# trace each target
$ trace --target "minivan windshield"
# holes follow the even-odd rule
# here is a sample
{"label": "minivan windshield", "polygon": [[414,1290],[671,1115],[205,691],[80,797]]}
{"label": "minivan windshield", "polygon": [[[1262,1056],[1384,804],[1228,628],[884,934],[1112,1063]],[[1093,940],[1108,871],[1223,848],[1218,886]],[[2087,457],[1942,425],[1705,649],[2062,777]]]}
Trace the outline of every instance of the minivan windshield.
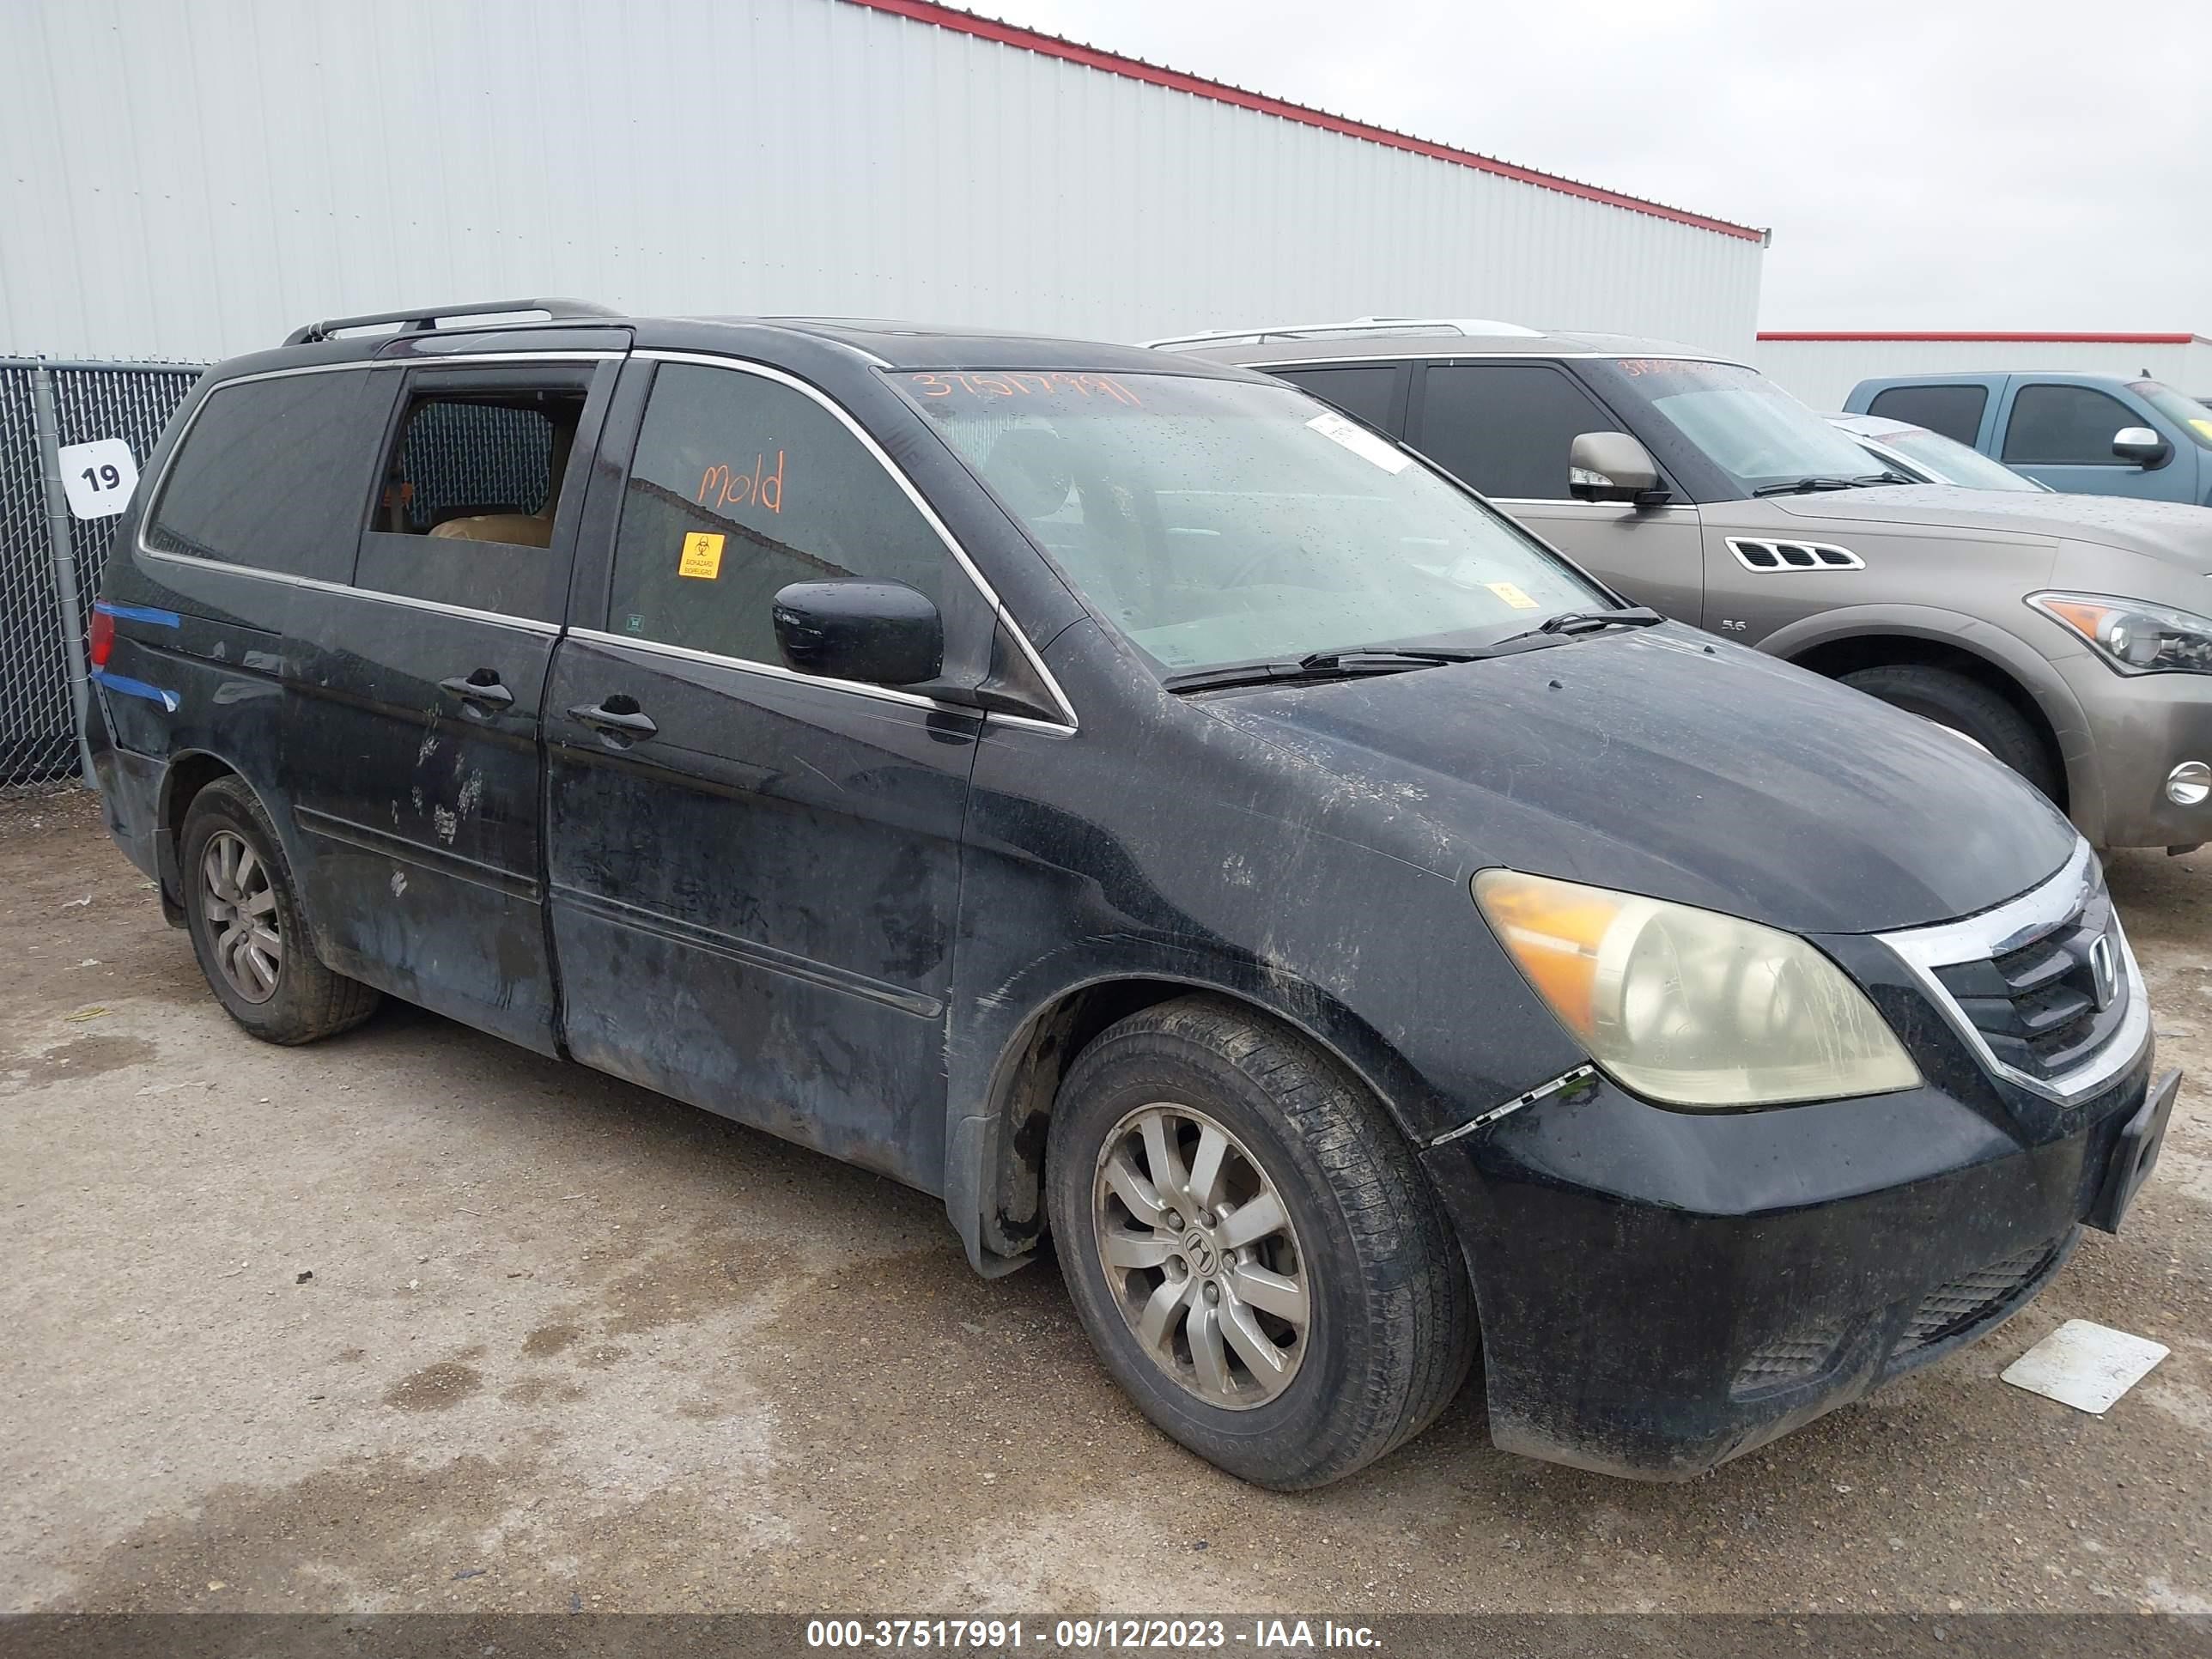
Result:
{"label": "minivan windshield", "polygon": [[1881,481],[1860,445],[1755,370],[1741,365],[1677,358],[1626,358],[1617,364],[1632,395],[1640,394],[1662,419],[1735,483],[1744,495],[1814,481],[1832,484]]}
{"label": "minivan windshield", "polygon": [[1164,673],[1395,646],[1476,646],[1527,631],[1564,612],[1613,611],[1616,603],[1498,514],[1373,432],[1287,386],[1169,374],[1027,373],[943,370],[890,376],[1077,586]]}

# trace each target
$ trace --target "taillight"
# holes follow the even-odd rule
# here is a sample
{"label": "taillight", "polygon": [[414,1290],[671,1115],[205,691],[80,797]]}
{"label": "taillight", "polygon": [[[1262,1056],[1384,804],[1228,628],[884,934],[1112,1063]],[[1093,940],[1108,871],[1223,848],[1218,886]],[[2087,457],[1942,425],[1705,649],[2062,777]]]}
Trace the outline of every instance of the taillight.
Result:
{"label": "taillight", "polygon": [[92,616],[89,631],[89,649],[90,661],[94,667],[105,667],[111,655],[114,639],[113,617],[105,610],[96,608]]}

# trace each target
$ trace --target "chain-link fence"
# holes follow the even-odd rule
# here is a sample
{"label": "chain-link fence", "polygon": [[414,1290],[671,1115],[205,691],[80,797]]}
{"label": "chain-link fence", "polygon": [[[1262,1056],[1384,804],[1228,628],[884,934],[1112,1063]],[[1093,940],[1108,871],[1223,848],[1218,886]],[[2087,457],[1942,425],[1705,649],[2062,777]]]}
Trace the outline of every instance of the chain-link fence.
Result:
{"label": "chain-link fence", "polygon": [[0,359],[0,792],[62,781],[79,775],[78,692],[85,671],[83,630],[100,585],[117,519],[76,520],[64,502],[58,450],[105,437],[124,439],[142,467],[163,426],[200,374],[196,366],[136,364],[74,364]]}

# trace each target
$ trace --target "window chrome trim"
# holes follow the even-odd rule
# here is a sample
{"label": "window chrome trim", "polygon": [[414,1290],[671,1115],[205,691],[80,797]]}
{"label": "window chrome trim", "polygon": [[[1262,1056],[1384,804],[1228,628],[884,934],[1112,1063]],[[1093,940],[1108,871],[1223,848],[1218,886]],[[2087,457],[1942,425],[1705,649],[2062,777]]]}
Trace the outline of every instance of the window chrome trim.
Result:
{"label": "window chrome trim", "polygon": [[500,625],[538,634],[550,635],[561,633],[562,624],[506,612],[487,611],[395,593],[379,589],[234,563],[211,558],[142,546],[138,549],[143,557],[188,569],[210,570],[229,575],[253,578],[286,586],[376,601],[421,611]]}
{"label": "window chrome trim", "polygon": [[579,628],[568,629],[569,638],[600,645],[621,647],[671,659],[745,672],[787,682],[827,687],[938,713],[955,714],[981,720],[986,717],[986,710],[888,686],[826,676],[805,673],[781,665],[634,636],[617,635],[601,630]]}
{"label": "window chrome trim", "polygon": [[793,389],[825,410],[855,437],[920,513],[1034,669],[1066,717],[1064,723],[981,709],[867,684],[799,673],[780,666],[582,629],[567,629],[569,635],[651,649],[763,674],[842,688],[879,698],[945,711],[982,715],[991,722],[1071,737],[1080,726],[1071,700],[1003,601],[913,483],[849,412],[815,387],[779,369],[733,356],[665,349],[462,353],[429,358],[374,359],[283,368],[225,378],[202,396],[144,495],[149,505],[135,529],[135,555],[188,568],[208,569],[337,593],[356,595],[435,612],[557,635],[563,625],[428,600],[152,547],[146,538],[167,479],[204,409],[221,391],[232,386],[301,375],[392,368],[568,362],[593,362],[629,358],[681,362],[754,374]]}
{"label": "window chrome trim", "polygon": [[562,632],[562,623],[503,611],[495,611],[432,600],[355,584],[336,583],[316,578],[293,577],[294,586],[323,592],[371,600],[454,617],[505,626],[542,635],[556,635]]}
{"label": "window chrome trim", "polygon": [[2070,1072],[2048,1080],[2036,1079],[2000,1060],[1935,973],[1937,968],[1990,959],[2022,946],[2076,913],[2103,885],[2102,873],[2087,841],[2077,837],[2074,854],[2058,872],[2027,892],[1988,911],[1955,921],[1875,935],[1906,966],[1930,1000],[1987,1070],[2017,1085],[2063,1105],[2074,1104],[2106,1086],[2142,1056],[2151,1034],[2150,1003],[2139,967],[2115,908],[2110,926],[2118,939],[2130,1000],[2123,1022],[2102,1049]]}
{"label": "window chrome trim", "polygon": [[[1072,733],[1080,725],[1070,699],[998,594],[919,489],[870,434],[842,406],[815,387],[786,372],[745,359],[716,354],[648,348],[630,354],[639,360],[683,363],[753,374],[799,392],[828,412],[858,441],[920,513],[961,570],[966,574],[997,623],[1002,625],[1030,662],[1066,717],[1065,729]],[[823,677],[799,675],[799,678],[851,686],[858,683],[823,680]],[[744,666],[751,665],[734,659],[714,658]],[[933,706],[957,708],[924,698]],[[793,672],[763,665],[781,674]]]}

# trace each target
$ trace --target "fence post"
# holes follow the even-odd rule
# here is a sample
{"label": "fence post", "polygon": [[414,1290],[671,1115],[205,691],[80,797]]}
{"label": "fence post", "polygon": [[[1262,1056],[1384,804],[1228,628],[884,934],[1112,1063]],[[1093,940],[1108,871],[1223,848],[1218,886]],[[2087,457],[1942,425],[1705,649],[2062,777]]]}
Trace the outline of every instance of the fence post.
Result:
{"label": "fence post", "polygon": [[72,520],[58,460],[59,441],[57,407],[51,371],[42,364],[33,370],[33,388],[34,425],[47,510],[52,575],[62,621],[72,710],[83,787],[98,790],[88,737],[89,701],[85,630],[78,596],[73,552]]}

